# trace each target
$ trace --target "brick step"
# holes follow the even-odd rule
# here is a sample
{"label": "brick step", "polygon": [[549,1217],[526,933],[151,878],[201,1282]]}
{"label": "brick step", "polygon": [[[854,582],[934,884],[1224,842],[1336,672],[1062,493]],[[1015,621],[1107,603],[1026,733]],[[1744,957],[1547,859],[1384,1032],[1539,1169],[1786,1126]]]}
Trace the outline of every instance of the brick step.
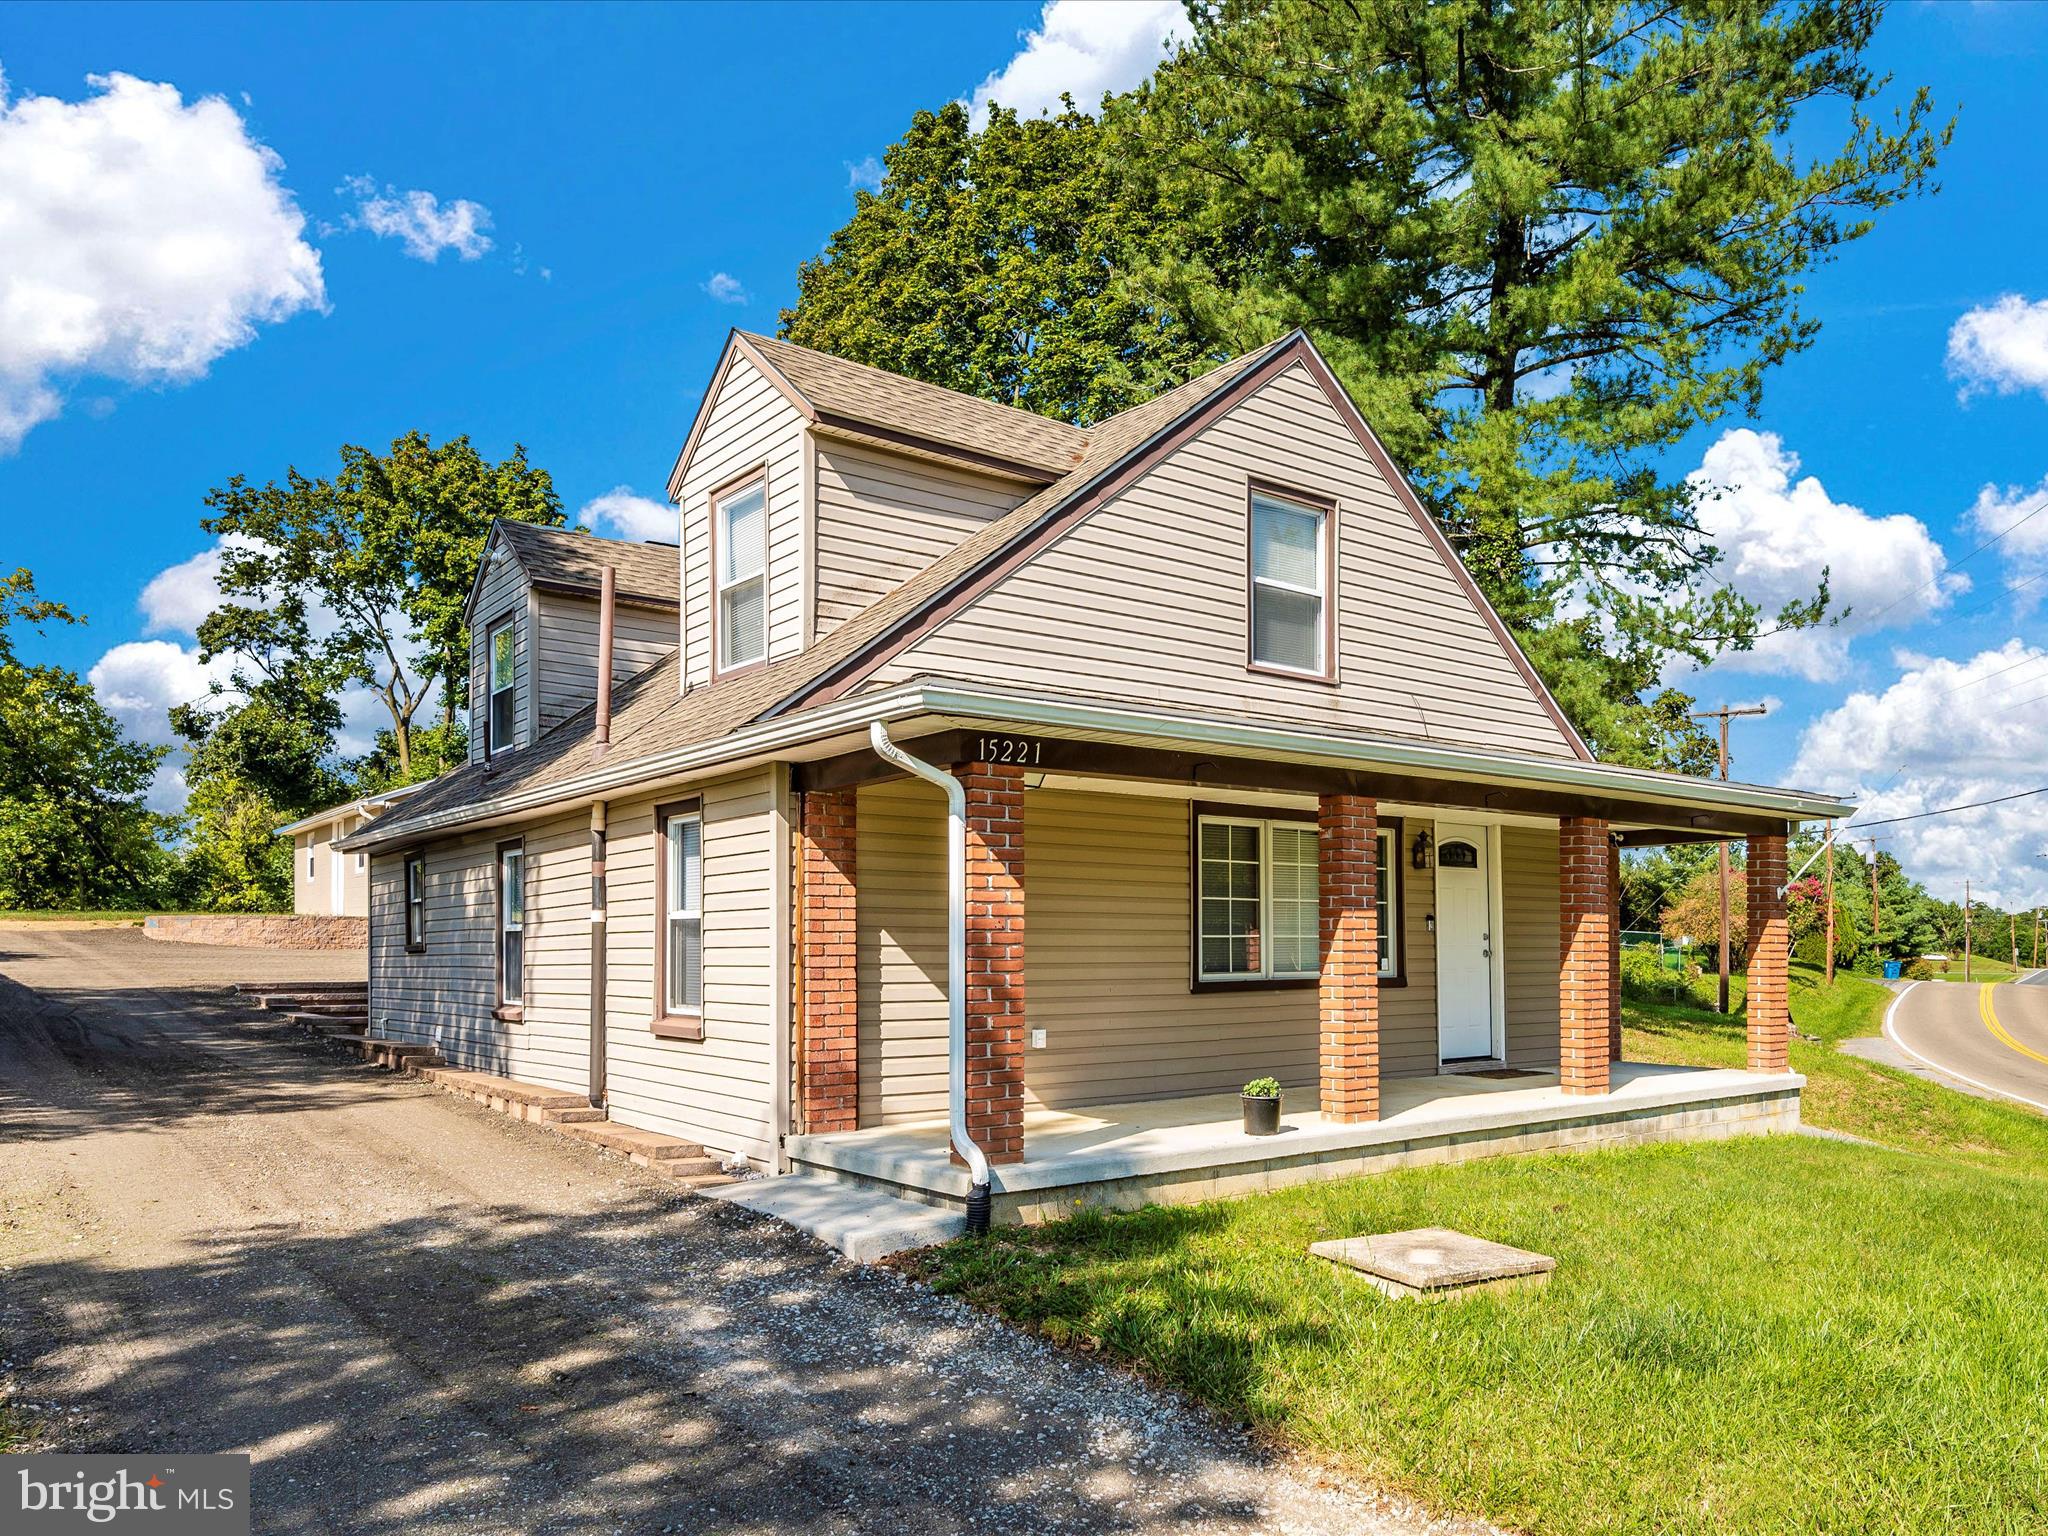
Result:
{"label": "brick step", "polygon": [[695,1160],[709,1161],[702,1146],[679,1138],[603,1120],[584,1122],[557,1122],[548,1126],[558,1134],[590,1142],[620,1155],[641,1166],[655,1168],[665,1164]]}
{"label": "brick step", "polygon": [[341,1035],[334,1037],[340,1042],[357,1050],[370,1062],[397,1070],[406,1068],[409,1064],[438,1065],[442,1059],[435,1047],[364,1035]]}
{"label": "brick step", "polygon": [[266,1011],[308,1011],[367,1014],[368,1008],[367,1001],[362,998],[340,998],[325,994],[308,995],[296,993],[267,993],[252,996],[249,1000],[256,1006]]}
{"label": "brick step", "polygon": [[367,995],[367,983],[359,981],[320,981],[286,982],[237,982],[233,988],[239,995],[294,994],[327,996],[346,995]]}
{"label": "brick step", "polygon": [[332,1038],[352,1038],[367,1035],[366,1020],[344,1020],[328,1018],[309,1018],[303,1015],[291,1015],[292,1021],[309,1032]]}

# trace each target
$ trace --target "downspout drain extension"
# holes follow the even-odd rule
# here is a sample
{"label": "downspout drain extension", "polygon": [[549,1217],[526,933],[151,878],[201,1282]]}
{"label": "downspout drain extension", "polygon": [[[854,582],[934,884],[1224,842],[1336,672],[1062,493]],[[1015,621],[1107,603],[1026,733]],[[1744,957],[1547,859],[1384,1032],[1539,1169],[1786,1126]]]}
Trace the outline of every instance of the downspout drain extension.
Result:
{"label": "downspout drain extension", "polygon": [[969,1132],[966,1102],[966,813],[964,788],[955,776],[907,753],[892,741],[882,721],[871,721],[870,737],[873,750],[886,761],[935,786],[945,793],[948,811],[948,977],[949,1113],[951,1143],[968,1167],[971,1185],[966,1210],[968,1235],[979,1236],[989,1232],[991,1212],[991,1180],[987,1158]]}

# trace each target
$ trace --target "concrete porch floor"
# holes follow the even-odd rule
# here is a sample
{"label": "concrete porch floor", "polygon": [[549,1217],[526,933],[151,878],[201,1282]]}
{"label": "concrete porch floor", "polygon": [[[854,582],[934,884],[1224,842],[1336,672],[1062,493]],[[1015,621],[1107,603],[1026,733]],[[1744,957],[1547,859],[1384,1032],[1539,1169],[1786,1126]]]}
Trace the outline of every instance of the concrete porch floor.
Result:
{"label": "concrete porch floor", "polygon": [[[1290,1089],[1276,1137],[1245,1136],[1237,1095],[1225,1094],[1027,1112],[1024,1161],[992,1170],[997,1219],[1030,1222],[1063,1215],[1084,1204],[1122,1209],[1216,1198],[1313,1180],[1518,1152],[1797,1130],[1802,1076],[1616,1062],[1606,1096],[1567,1096],[1551,1071],[1506,1078],[1462,1074],[1387,1079],[1381,1086],[1381,1119],[1360,1125],[1330,1122],[1316,1108],[1313,1088]],[[949,1160],[945,1122],[936,1119],[836,1134],[792,1136],[787,1145],[795,1170],[865,1184],[931,1205],[963,1204],[969,1187],[964,1169]]]}

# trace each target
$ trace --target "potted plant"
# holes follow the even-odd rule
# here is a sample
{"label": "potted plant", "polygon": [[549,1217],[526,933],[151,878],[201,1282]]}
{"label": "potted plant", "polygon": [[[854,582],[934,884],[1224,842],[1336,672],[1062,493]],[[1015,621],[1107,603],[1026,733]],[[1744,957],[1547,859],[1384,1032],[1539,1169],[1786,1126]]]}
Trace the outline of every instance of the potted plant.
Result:
{"label": "potted plant", "polygon": [[1279,1130],[1282,1089],[1277,1080],[1269,1075],[1246,1083],[1241,1092],[1244,1131],[1246,1135],[1262,1136],[1276,1134]]}

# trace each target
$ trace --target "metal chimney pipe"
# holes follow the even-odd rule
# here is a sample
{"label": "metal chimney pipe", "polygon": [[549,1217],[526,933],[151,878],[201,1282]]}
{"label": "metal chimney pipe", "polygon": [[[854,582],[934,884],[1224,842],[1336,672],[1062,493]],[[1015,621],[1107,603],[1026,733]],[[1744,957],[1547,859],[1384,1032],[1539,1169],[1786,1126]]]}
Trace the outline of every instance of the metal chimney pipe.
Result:
{"label": "metal chimney pipe", "polygon": [[616,596],[616,574],[614,566],[606,565],[601,573],[598,666],[593,757],[602,757],[608,750],[610,742],[613,678],[613,654]]}

